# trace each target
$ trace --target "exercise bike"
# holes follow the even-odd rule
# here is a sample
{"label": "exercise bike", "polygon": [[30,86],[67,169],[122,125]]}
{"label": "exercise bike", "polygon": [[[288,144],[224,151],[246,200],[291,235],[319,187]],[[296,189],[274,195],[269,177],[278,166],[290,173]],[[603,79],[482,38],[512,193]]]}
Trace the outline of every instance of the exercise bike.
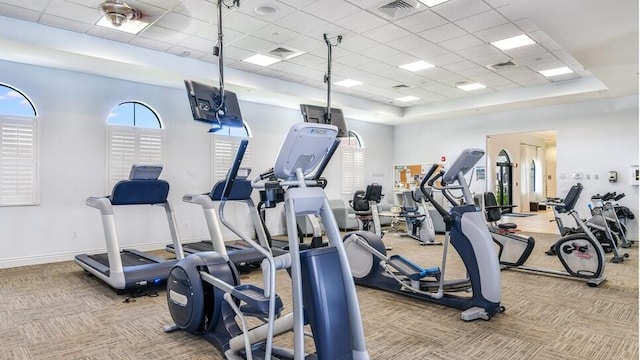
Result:
{"label": "exercise bike", "polygon": [[349,204],[355,212],[359,226],[359,230],[370,231],[381,237],[384,235],[381,229],[380,216],[379,218],[378,204],[384,195],[382,193],[382,186],[376,183],[367,185],[365,192],[362,190],[355,191],[353,198],[349,203]]}
{"label": "exercise bike", "polygon": [[[178,262],[170,273],[167,285],[167,303],[175,325],[166,327],[165,331],[182,330],[201,336],[210,342],[228,359],[318,359],[322,360],[345,359],[369,360],[355,289],[337,224],[325,193],[313,176],[313,171],[327,161],[330,148],[338,144],[336,126],[300,122],[291,128],[282,145],[273,170],[275,184],[258,177],[251,182],[254,188],[269,189],[268,198],[284,188],[284,204],[290,252],[274,258],[269,247],[264,247],[243,234],[225,220],[224,209],[245,150],[249,140],[242,139],[224,190],[218,212],[222,223],[265,256],[262,264],[264,287],[241,283],[234,264],[230,261],[223,246],[217,246],[216,251],[195,253]],[[300,252],[297,235],[296,216],[311,214],[321,216],[330,246]],[[282,302],[275,292],[276,272],[279,268],[290,272],[293,298],[292,313],[282,315]],[[291,331],[294,335],[294,350],[280,348],[273,345],[273,337]],[[305,354],[305,323],[309,323],[315,346],[315,354]],[[263,320],[262,324],[250,329],[249,318]]]}
{"label": "exercise bike", "polygon": [[615,222],[617,218],[609,200],[611,200],[614,196],[611,192],[603,196],[595,195],[591,197],[591,204],[588,205],[592,216],[584,222],[602,246],[606,253],[613,253],[613,257],[611,258],[611,262],[616,263],[620,263],[630,256],[627,253],[621,254],[618,249],[622,233],[619,227],[615,229],[619,231],[614,231],[613,227],[620,224]]}
{"label": "exercise bike", "polygon": [[[442,242],[436,242],[435,228],[427,207],[425,199],[420,188],[413,191],[404,191],[402,194],[403,203],[399,215],[405,219],[406,229],[406,234],[402,234],[419,241],[420,245],[442,245]],[[422,208],[422,212],[419,211],[418,202]]]}
{"label": "exercise bike", "polygon": [[[463,310],[461,318],[466,321],[477,319],[489,320],[495,314],[504,311],[501,301],[501,276],[496,253],[489,233],[481,214],[472,205],[462,206],[455,204],[450,213],[434,200],[427,186],[439,189],[461,189],[467,201],[472,202],[472,197],[464,176],[484,155],[484,151],[479,149],[466,149],[456,160],[448,171],[440,173],[432,177],[439,165],[433,165],[421,183],[420,188],[423,194],[443,217],[446,227],[442,258],[440,266],[425,268],[400,255],[387,256],[384,243],[380,237],[370,232],[359,231],[348,234],[344,237],[345,249],[356,284],[393,292]],[[453,245],[466,267],[467,277],[462,279],[446,279],[446,261],[449,244]],[[442,178],[439,186],[433,184],[438,178]]]}
{"label": "exercise bike", "polygon": [[[594,236],[574,208],[584,186],[579,183],[571,187],[564,201],[553,203],[553,208],[559,227],[563,227],[559,215],[559,213],[568,214],[572,216],[582,231],[566,232],[551,246],[551,250],[544,252],[548,255],[556,255],[566,271],[561,271],[541,268],[525,265],[535,246],[535,240],[531,237],[518,234],[509,229],[490,227],[491,234],[495,243],[499,246],[499,261],[503,269],[514,269],[586,281],[588,286],[595,287],[602,283],[606,278],[604,274],[605,266],[605,258],[604,251],[600,243]],[[493,206],[485,206],[489,212]],[[494,217],[488,216],[489,219],[497,221]],[[549,200],[546,204],[552,204]]]}

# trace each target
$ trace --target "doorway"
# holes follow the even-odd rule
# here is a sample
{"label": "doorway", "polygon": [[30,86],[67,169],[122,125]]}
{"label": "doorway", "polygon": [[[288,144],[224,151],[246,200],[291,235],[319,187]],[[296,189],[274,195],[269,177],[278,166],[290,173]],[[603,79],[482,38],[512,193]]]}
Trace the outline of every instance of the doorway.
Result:
{"label": "doorway", "polygon": [[[495,192],[498,205],[507,205],[505,206],[513,205],[513,186],[512,182],[513,176],[513,165],[506,151],[503,148],[498,155],[496,165],[496,187]],[[512,213],[512,208],[510,207],[503,210],[504,213]]]}
{"label": "doorway", "polygon": [[494,191],[499,204],[515,206],[514,212],[529,211],[530,203],[544,201],[547,197],[556,197],[556,163],[557,135],[555,130],[488,135],[486,144],[487,162],[486,191]]}

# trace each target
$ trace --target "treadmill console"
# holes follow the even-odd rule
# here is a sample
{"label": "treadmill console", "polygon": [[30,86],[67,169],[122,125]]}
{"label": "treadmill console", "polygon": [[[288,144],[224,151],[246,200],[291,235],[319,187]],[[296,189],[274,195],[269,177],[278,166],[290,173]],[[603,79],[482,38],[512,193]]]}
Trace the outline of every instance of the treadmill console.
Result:
{"label": "treadmill console", "polygon": [[163,168],[163,165],[153,165],[137,164],[133,164],[129,176],[129,180],[157,180]]}

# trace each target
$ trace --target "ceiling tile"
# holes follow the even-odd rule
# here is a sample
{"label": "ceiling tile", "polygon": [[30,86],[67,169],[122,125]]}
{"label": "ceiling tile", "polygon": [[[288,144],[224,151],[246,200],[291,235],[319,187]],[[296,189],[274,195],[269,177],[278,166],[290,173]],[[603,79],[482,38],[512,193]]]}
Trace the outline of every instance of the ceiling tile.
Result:
{"label": "ceiling tile", "polygon": [[445,54],[429,58],[429,62],[434,65],[439,66],[441,66],[460,61],[464,59],[464,58],[456,54],[451,52],[450,52],[445,53]]}
{"label": "ceiling tile", "polygon": [[167,50],[166,51],[166,52],[182,57],[199,58],[204,56],[208,53],[207,52],[201,51],[180,46],[173,46]]}
{"label": "ceiling tile", "polygon": [[534,78],[520,80],[516,82],[520,83],[519,84],[525,87],[532,86],[545,85],[549,83],[549,80],[548,80],[541,75]]}
{"label": "ceiling tile", "polygon": [[[189,17],[193,17],[202,21],[209,23],[213,23],[217,24],[217,7],[215,3],[207,1],[195,0],[183,0],[176,6],[172,8],[172,12],[178,13]],[[223,26],[226,26],[226,22],[223,17]],[[223,15],[229,11],[223,11]]]}
{"label": "ceiling tile", "polygon": [[92,26],[92,25],[86,23],[51,15],[45,14],[41,16],[40,23],[42,24],[62,28],[68,30],[84,33],[88,31]]}
{"label": "ceiling tile", "polygon": [[128,42],[136,36],[125,32],[110,29],[97,26],[95,26],[88,30],[87,34],[104,38],[117,41],[124,42]]}
{"label": "ceiling tile", "polygon": [[383,25],[387,23],[387,21],[376,16],[366,11],[362,10],[358,12],[350,15],[349,15],[338,20],[334,23],[346,29],[355,33],[363,33],[370,30]]}
{"label": "ceiling tile", "polygon": [[233,42],[233,46],[252,51],[259,53],[265,54],[269,51],[273,50],[278,44],[251,36],[246,36]]}
{"label": "ceiling tile", "polygon": [[278,0],[278,2],[291,6],[298,9],[308,6],[318,1],[318,2],[321,0]]}
{"label": "ceiling tile", "polygon": [[[126,3],[134,7],[135,7],[139,4],[149,5],[167,10],[172,9],[179,5],[181,2],[181,0],[126,0]],[[104,2],[101,0],[93,0],[99,3]],[[87,0],[82,2],[87,3]],[[83,0],[76,0],[81,1]]]}
{"label": "ceiling tile", "polygon": [[457,54],[464,57],[468,59],[472,59],[483,56],[487,56],[497,54],[503,54],[500,50],[493,46],[488,44],[482,44],[480,45],[464,49],[457,50]]}
{"label": "ceiling tile", "polygon": [[407,64],[421,60],[421,59],[415,57],[415,56],[407,54],[408,53],[399,53],[379,60],[382,62],[395,67]]}
{"label": "ceiling tile", "polygon": [[363,35],[372,39],[379,42],[384,43],[388,42],[411,35],[409,32],[393,24],[387,24],[377,28],[363,33]]}
{"label": "ceiling tile", "polygon": [[423,38],[416,35],[410,35],[393,41],[387,42],[385,44],[401,51],[409,53],[413,51],[414,49],[427,47],[433,45],[428,41]]}
{"label": "ceiling tile", "polygon": [[269,25],[269,23],[265,21],[256,18],[245,14],[240,12],[233,12],[223,18],[223,25],[224,29],[231,29],[240,32],[248,34],[255,32]]}
{"label": "ceiling tile", "polygon": [[472,0],[452,0],[431,8],[432,10],[448,20],[453,21],[468,17],[490,10],[492,9],[482,1]]}
{"label": "ceiling tile", "polygon": [[374,47],[360,51],[359,53],[372,59],[377,60],[387,57],[392,56],[399,53],[399,51],[385,45],[380,45],[375,47]]}
{"label": "ceiling tile", "polygon": [[437,43],[454,38],[467,34],[466,32],[457,26],[451,23],[449,23],[444,25],[436,27],[426,31],[420,32],[418,35],[434,43]]}
{"label": "ceiling tile", "polygon": [[200,51],[206,53],[213,53],[213,49],[217,42],[195,36],[191,36],[186,39],[178,44],[180,46],[191,49]]}
{"label": "ceiling tile", "polygon": [[511,0],[484,0],[485,2],[494,8],[497,8],[509,5]]}
{"label": "ceiling tile", "polygon": [[337,46],[356,53],[362,50],[373,47],[379,45],[379,43],[375,41],[365,37],[358,35],[353,34],[349,34],[348,36],[343,37],[342,42]]}
{"label": "ceiling tile", "polygon": [[520,19],[512,22],[517,26],[524,32],[527,33],[537,32],[535,31],[540,31],[540,30],[536,24],[530,19],[524,18],[526,19]]}
{"label": "ceiling tile", "polygon": [[232,59],[238,60],[242,60],[254,55],[256,53],[253,51],[251,51],[243,49],[233,46],[225,46],[223,50],[223,55],[225,60],[229,58]]}
{"label": "ceiling tile", "polygon": [[265,40],[280,44],[293,39],[299,36],[299,34],[290,30],[273,24],[269,24],[263,28],[258,31],[253,32],[252,35]]}
{"label": "ceiling tile", "polygon": [[148,27],[142,32],[137,36],[155,40],[165,42],[172,44],[177,44],[185,40],[189,35],[178,31],[166,28],[157,25],[153,25]]}
{"label": "ceiling tile", "polygon": [[532,70],[527,67],[519,67],[514,69],[508,69],[500,71],[500,75],[501,75],[508,79],[515,82],[531,80],[535,79],[541,76],[536,72]]}
{"label": "ceiling tile", "polygon": [[279,20],[278,25],[289,29],[297,32],[301,34],[307,34],[313,30],[327,26],[329,23],[316,17],[305,13],[300,11],[298,11]]}
{"label": "ceiling tile", "polygon": [[511,23],[501,25],[497,26],[484,30],[478,31],[473,34],[487,43],[488,43],[504,39],[523,34],[523,31]]}
{"label": "ceiling tile", "polygon": [[158,20],[154,25],[156,25],[188,34],[194,34],[209,26],[209,23],[174,12],[170,12],[165,15]]}
{"label": "ceiling tile", "polygon": [[334,22],[337,20],[361,11],[360,8],[341,0],[322,0],[302,8],[303,11],[307,13],[330,22]]}
{"label": "ceiling tile", "polygon": [[299,56],[297,56],[286,61],[288,62],[312,68],[320,64],[324,64],[326,67],[326,59],[312,54],[305,53]]}
{"label": "ceiling tile", "polygon": [[345,65],[354,67],[373,61],[371,58],[355,53],[353,53],[348,55],[338,58],[340,59],[335,59],[335,62],[344,64]]}
{"label": "ceiling tile", "polygon": [[556,63],[559,65],[556,67],[565,66],[556,56],[549,52],[544,53],[525,57],[514,58],[513,60],[517,65],[521,66],[525,66],[534,67],[538,64],[549,63]]}
{"label": "ceiling tile", "polygon": [[172,47],[172,44],[164,42],[138,36],[132,39],[129,43],[133,45],[139,46],[159,51],[165,51]]}
{"label": "ceiling tile", "polygon": [[495,10],[491,10],[482,13],[459,20],[454,23],[466,31],[471,33],[507,23],[508,21],[507,19]]}
{"label": "ceiling tile", "polygon": [[449,86],[453,86],[456,82],[465,81],[465,77],[461,76],[457,74],[440,67],[432,69],[423,75],[427,78]]}
{"label": "ceiling tile", "polygon": [[483,44],[483,42],[476,37],[472,35],[465,35],[452,39],[443,41],[437,44],[450,51],[455,51]]}
{"label": "ceiling tile", "polygon": [[[201,30],[196,33],[195,35],[202,38],[208,39],[212,41],[217,41],[218,37],[218,30],[217,25],[213,24]],[[230,29],[223,29],[223,39],[224,45],[230,44],[246,35],[240,32],[235,31]]]}
{"label": "ceiling tile", "polygon": [[94,24],[103,16],[98,9],[61,0],[52,0],[47,9],[47,14],[82,22],[86,22],[92,24]]}
{"label": "ceiling tile", "polygon": [[400,26],[413,33],[417,33],[442,25],[446,24],[448,21],[437,14],[430,10],[426,10],[421,12],[411,15],[395,21],[393,22],[397,25]]}
{"label": "ceiling tile", "polygon": [[302,35],[290,40],[286,41],[282,45],[289,46],[302,51],[309,52],[321,48],[326,48],[324,41],[319,40],[311,38],[307,36]]}
{"label": "ceiling tile", "polygon": [[519,58],[548,53],[543,47],[538,44],[529,45],[504,51],[505,54],[513,58]]}
{"label": "ceiling tile", "polygon": [[13,0],[6,0],[2,2],[6,5],[18,7],[24,9],[30,10],[38,12],[42,12],[46,9],[50,2],[50,0],[35,0],[31,1]]}
{"label": "ceiling tile", "polygon": [[[463,69],[455,72],[459,75],[470,79],[474,79],[478,77],[485,76],[491,74],[493,74],[493,72],[484,67],[475,65],[477,66],[465,69]],[[486,85],[488,84],[483,84]]]}
{"label": "ceiling tile", "polygon": [[32,10],[21,7],[10,5],[4,4],[0,4],[0,15],[36,22],[37,22],[40,17],[41,13],[42,12],[38,11]]}
{"label": "ceiling tile", "polygon": [[441,67],[445,69],[455,73],[460,71],[477,67],[478,65],[470,61],[466,60],[462,60],[462,61],[445,65]]}

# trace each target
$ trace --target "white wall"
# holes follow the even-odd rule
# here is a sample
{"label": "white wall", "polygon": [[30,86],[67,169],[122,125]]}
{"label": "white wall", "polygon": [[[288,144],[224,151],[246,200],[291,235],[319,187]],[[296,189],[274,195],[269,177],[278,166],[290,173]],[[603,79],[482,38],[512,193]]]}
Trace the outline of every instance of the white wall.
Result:
{"label": "white wall", "polygon": [[[439,162],[441,155],[446,155],[448,161],[453,161],[462,149],[470,147],[485,149],[485,139],[487,135],[550,130],[557,130],[557,196],[564,197],[571,185],[578,181],[584,184],[583,194],[576,208],[585,218],[588,214],[587,205],[592,194],[614,191],[628,195],[619,202],[630,208],[637,216],[630,224],[630,237],[638,240],[638,186],[630,186],[630,165],[638,165],[638,96],[622,98],[607,99],[474,116],[463,118],[428,121],[421,123],[396,126],[394,130],[394,163],[420,163]],[[618,171],[619,181],[612,184],[607,181],[607,173],[611,170]],[[473,181],[472,191],[481,192],[486,190],[485,182]],[[572,179],[573,173],[582,173],[584,177],[580,180]]]}
{"label": "white wall", "polygon": [[[106,195],[106,118],[110,111],[122,101],[137,100],[148,104],[159,113],[166,129],[166,165],[161,177],[171,183],[170,197],[182,238],[187,241],[209,238],[200,206],[182,202],[182,194],[210,191],[210,136],[206,125],[192,120],[185,91],[180,89],[157,86],[67,71],[0,61],[1,81],[22,90],[35,104],[42,121],[41,176],[41,204],[37,206],[0,207],[0,236],[3,240],[3,249],[0,253],[0,268],[72,259],[75,254],[103,251],[105,247],[99,211],[85,205],[86,197]],[[252,132],[254,175],[272,167],[280,145],[290,126],[302,119],[299,111],[267,105],[240,101],[242,113]],[[163,209],[143,207],[117,207],[115,216],[122,245],[143,250],[162,248],[171,241]],[[369,173],[366,181],[377,181],[390,188],[393,127],[348,120],[348,126],[362,135],[366,144],[367,167],[387,171],[384,177],[373,179]],[[327,191],[330,198],[342,197],[339,191],[339,158],[334,158],[325,174],[330,184]],[[284,232],[281,215],[267,213],[268,223],[275,235]],[[230,212],[243,230],[250,229],[248,213],[240,209]]]}

